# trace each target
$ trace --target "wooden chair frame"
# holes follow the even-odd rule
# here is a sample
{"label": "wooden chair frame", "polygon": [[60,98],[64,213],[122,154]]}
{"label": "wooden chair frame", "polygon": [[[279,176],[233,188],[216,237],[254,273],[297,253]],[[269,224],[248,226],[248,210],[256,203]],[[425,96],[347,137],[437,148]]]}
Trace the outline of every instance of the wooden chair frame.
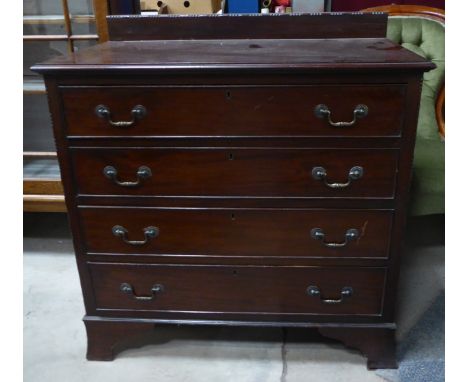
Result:
{"label": "wooden chair frame", "polygon": [[[445,25],[445,11],[441,9],[431,7],[415,5],[393,5],[387,5],[363,9],[362,12],[384,12],[389,14],[389,16],[414,16],[434,20]],[[445,84],[443,84],[438,93],[435,105],[436,118],[438,126],[439,134],[445,139],[445,118],[444,114],[445,102]]]}

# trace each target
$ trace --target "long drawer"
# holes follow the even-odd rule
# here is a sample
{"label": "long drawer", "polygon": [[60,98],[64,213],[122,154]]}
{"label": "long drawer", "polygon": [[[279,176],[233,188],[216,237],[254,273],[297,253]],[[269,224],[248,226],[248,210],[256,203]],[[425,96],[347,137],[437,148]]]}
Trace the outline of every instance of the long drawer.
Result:
{"label": "long drawer", "polygon": [[143,265],[138,264],[88,263],[92,279],[97,310],[105,310],[205,312],[298,314],[323,315],[377,315],[381,314],[386,273],[386,268],[351,268],[240,266]]}
{"label": "long drawer", "polygon": [[350,210],[246,209],[220,209],[138,208],[80,207],[79,211],[80,221],[87,253],[130,254],[135,256],[146,254],[199,256],[292,257],[328,258],[388,258],[390,235],[393,216],[392,211]]}
{"label": "long drawer", "polygon": [[237,86],[200,87],[110,86],[82,87],[60,87],[66,119],[67,136],[107,136],[111,137],[148,136],[326,136],[334,137],[399,136],[401,132],[406,89],[404,85],[361,85],[270,86],[241,87]]}
{"label": "long drawer", "polygon": [[225,197],[241,196],[260,197],[309,197],[334,198],[339,197],[362,198],[392,198],[394,193],[398,156],[398,149],[267,149],[256,148],[248,149],[188,148],[166,149],[162,148],[94,149],[71,149],[74,175],[78,193],[84,195],[186,196]]}

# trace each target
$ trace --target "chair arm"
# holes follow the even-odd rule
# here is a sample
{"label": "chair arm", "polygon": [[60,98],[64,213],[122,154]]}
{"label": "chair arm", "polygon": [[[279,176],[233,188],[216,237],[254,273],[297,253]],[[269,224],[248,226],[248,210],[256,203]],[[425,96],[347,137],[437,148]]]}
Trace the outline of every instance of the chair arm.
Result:
{"label": "chair arm", "polygon": [[444,112],[445,104],[445,86],[444,84],[441,88],[437,97],[436,104],[436,116],[439,132],[439,134],[443,137],[441,138],[445,138],[445,115],[444,117],[445,110]]}

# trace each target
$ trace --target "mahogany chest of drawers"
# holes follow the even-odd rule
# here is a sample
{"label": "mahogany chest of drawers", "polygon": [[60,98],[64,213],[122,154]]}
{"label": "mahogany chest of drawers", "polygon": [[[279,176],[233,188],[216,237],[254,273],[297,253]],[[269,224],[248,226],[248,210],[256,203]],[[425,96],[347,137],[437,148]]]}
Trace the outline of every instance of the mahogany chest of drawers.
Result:
{"label": "mahogany chest of drawers", "polygon": [[335,338],[366,353],[369,368],[394,367],[394,314],[399,255],[405,218],[422,75],[432,64],[380,36],[375,38],[174,40],[170,41],[112,41],[35,67],[45,78],[86,309],[85,323],[88,335],[88,360],[111,360],[123,339],[152,330],[157,323],[317,327],[323,335]]}

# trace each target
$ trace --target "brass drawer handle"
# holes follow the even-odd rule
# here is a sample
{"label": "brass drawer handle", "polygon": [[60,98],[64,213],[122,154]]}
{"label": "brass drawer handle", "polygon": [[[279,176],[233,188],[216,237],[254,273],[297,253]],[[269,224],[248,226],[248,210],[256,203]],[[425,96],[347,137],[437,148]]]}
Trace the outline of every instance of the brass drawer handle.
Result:
{"label": "brass drawer handle", "polygon": [[321,180],[327,187],[335,189],[344,188],[349,187],[353,181],[357,180],[363,177],[364,173],[364,169],[359,166],[355,166],[350,169],[348,176],[348,181],[345,183],[329,183],[326,178],[327,178],[327,170],[323,167],[314,167],[312,170],[312,177],[316,180]]}
{"label": "brass drawer handle", "polygon": [[325,234],[321,228],[315,228],[310,231],[310,234],[313,239],[321,241],[324,246],[331,248],[337,248],[344,247],[352,241],[356,240],[359,236],[359,231],[354,228],[348,229],[345,234],[345,239],[342,243],[325,242]]}
{"label": "brass drawer handle", "polygon": [[117,177],[118,173],[115,167],[111,166],[107,166],[103,169],[103,173],[105,177],[111,180],[116,184],[123,187],[135,187],[141,185],[142,181],[151,177],[152,176],[152,172],[150,168],[146,166],[140,166],[137,171],[136,176],[137,176],[137,180],[133,182],[129,181],[120,181]]}
{"label": "brass drawer handle", "polygon": [[95,114],[99,117],[107,120],[110,125],[114,127],[121,128],[125,128],[133,126],[136,122],[136,121],[141,119],[145,117],[147,113],[147,111],[145,107],[141,105],[137,105],[131,110],[132,120],[128,121],[113,121],[110,109],[105,105],[100,105],[96,106],[95,110]]}
{"label": "brass drawer handle", "polygon": [[120,291],[123,293],[132,295],[133,298],[137,300],[144,301],[149,301],[153,300],[156,296],[157,293],[160,293],[164,291],[164,286],[161,284],[156,284],[152,287],[150,296],[139,296],[135,294],[134,289],[132,285],[127,283],[122,283],[120,286]]}
{"label": "brass drawer handle", "polygon": [[310,296],[315,297],[319,297],[322,303],[327,304],[338,304],[344,302],[344,300],[352,296],[353,292],[353,291],[352,287],[343,287],[340,294],[341,294],[341,298],[339,299],[328,299],[322,298],[320,289],[316,286],[312,285],[307,288],[307,294]]}
{"label": "brass drawer handle", "polygon": [[151,239],[156,238],[159,234],[159,228],[151,226],[147,227],[143,229],[145,240],[140,241],[130,240],[128,238],[128,230],[123,227],[119,225],[115,225],[112,229],[112,234],[117,237],[121,238],[125,243],[135,246],[139,246],[147,244]]}
{"label": "brass drawer handle", "polygon": [[337,127],[349,127],[355,125],[357,121],[357,119],[366,117],[368,114],[368,108],[365,104],[360,104],[356,106],[353,112],[353,120],[349,122],[333,122],[331,119],[331,112],[327,106],[323,104],[320,104],[315,107],[314,113],[317,118],[327,118],[330,126]]}

